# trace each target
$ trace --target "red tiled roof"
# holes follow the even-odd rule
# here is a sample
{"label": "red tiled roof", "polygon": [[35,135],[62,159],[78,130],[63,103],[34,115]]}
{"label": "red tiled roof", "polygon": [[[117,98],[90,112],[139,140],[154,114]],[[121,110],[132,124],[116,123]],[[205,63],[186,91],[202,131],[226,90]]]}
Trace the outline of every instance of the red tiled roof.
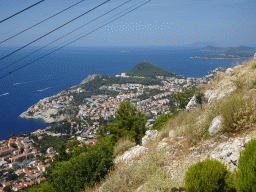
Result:
{"label": "red tiled roof", "polygon": [[11,185],[10,182],[6,182],[4,183],[5,187]]}

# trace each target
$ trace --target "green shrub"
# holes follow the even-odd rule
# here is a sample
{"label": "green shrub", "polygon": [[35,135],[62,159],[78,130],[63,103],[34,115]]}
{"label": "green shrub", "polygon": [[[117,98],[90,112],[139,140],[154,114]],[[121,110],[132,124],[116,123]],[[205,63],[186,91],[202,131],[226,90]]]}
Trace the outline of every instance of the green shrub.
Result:
{"label": "green shrub", "polygon": [[242,98],[242,94],[234,94],[231,96],[223,100],[220,105],[220,115],[221,115],[223,119],[222,126],[222,131],[225,132],[236,132],[243,128],[246,123],[249,122],[251,112],[251,108],[248,105],[247,101]]}
{"label": "green shrub", "polygon": [[171,117],[171,115],[167,113],[166,114],[162,114],[158,117],[156,121],[153,125],[153,128],[151,129],[161,131],[164,125],[166,125]]}
{"label": "green shrub", "polygon": [[256,139],[252,140],[247,144],[246,143],[245,149],[239,159],[237,177],[238,191],[256,191]]}
{"label": "green shrub", "polygon": [[130,148],[136,146],[136,145],[135,141],[127,137],[123,138],[121,138],[116,144],[114,148],[114,155],[116,156],[123,153],[129,149]]}
{"label": "green shrub", "polygon": [[230,185],[228,180],[230,176],[230,172],[227,170],[226,166],[219,162],[220,161],[207,159],[194,165],[190,167],[186,173],[185,180],[185,185],[186,191],[190,191],[189,190],[193,185],[197,191],[198,189],[198,192],[213,192],[230,191],[235,190],[229,187]]}

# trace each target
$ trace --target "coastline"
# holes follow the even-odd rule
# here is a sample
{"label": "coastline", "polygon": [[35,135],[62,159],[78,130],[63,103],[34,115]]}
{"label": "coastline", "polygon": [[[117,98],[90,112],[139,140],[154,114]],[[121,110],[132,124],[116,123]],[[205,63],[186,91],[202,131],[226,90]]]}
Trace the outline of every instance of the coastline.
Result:
{"label": "coastline", "polygon": [[190,59],[242,59],[240,58],[214,58],[200,57],[190,57]]}
{"label": "coastline", "polygon": [[51,124],[56,122],[61,121],[69,117],[70,116],[66,116],[64,115],[58,116],[55,118],[46,116],[45,114],[49,114],[50,112],[54,110],[54,109],[52,110],[47,110],[45,113],[44,111],[42,115],[41,112],[34,112],[36,113],[32,116],[27,115],[27,112],[29,111],[26,111],[19,115],[20,118],[29,119],[40,119],[44,121],[44,123]]}

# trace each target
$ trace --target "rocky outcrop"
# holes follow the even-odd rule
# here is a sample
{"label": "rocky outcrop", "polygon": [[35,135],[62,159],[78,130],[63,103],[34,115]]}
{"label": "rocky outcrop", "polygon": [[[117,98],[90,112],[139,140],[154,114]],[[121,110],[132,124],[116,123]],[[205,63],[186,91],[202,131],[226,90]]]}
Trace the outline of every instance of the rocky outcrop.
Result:
{"label": "rocky outcrop", "polygon": [[196,107],[198,106],[196,105],[198,105],[196,100],[196,96],[194,95],[189,102],[186,107],[187,112],[188,111]]}
{"label": "rocky outcrop", "polygon": [[35,112],[33,116],[29,116],[27,111],[24,112],[20,115],[19,116],[20,118],[33,119],[41,119],[46,123],[52,123],[64,120],[64,119],[69,118],[69,115],[61,115],[54,117],[56,118],[51,117],[51,113],[53,115],[57,114],[58,111],[55,109],[51,109],[42,111],[38,112]]}
{"label": "rocky outcrop", "polygon": [[237,168],[238,164],[238,160],[240,156],[240,152],[241,152],[246,148],[244,148],[246,143],[247,144],[251,139],[247,137],[243,138],[236,137],[238,138],[230,138],[227,142],[221,143],[210,153],[210,158],[216,159],[227,165],[229,165],[229,167],[233,172],[234,168]]}
{"label": "rocky outcrop", "polygon": [[226,71],[227,72],[225,73],[229,75],[233,73],[233,69],[232,68],[228,68]]}
{"label": "rocky outcrop", "polygon": [[145,134],[146,134],[142,139],[142,146],[145,146],[149,141],[157,138],[158,134],[159,134],[157,130],[147,130]]}
{"label": "rocky outcrop", "polygon": [[221,116],[218,116],[213,119],[209,128],[208,131],[211,136],[218,132],[221,128]]}
{"label": "rocky outcrop", "polygon": [[231,86],[231,82],[227,83],[223,85],[217,85],[218,88],[217,88],[213,90],[207,90],[204,95],[205,100],[209,103],[212,103],[214,100],[223,98],[231,92],[235,90],[236,88],[235,86]]}
{"label": "rocky outcrop", "polygon": [[91,75],[90,75],[79,84],[80,85],[81,85],[93,80],[96,76],[101,76],[99,77],[103,76],[99,74],[93,74]]}
{"label": "rocky outcrop", "polygon": [[175,135],[175,131],[173,129],[169,131],[169,138],[174,139]]}
{"label": "rocky outcrop", "polygon": [[130,150],[125,152],[122,156],[117,157],[114,161],[116,163],[120,162],[121,161],[126,162],[130,161],[134,158],[139,156],[142,153],[146,151],[146,148],[143,146],[137,145],[137,146],[130,148]]}

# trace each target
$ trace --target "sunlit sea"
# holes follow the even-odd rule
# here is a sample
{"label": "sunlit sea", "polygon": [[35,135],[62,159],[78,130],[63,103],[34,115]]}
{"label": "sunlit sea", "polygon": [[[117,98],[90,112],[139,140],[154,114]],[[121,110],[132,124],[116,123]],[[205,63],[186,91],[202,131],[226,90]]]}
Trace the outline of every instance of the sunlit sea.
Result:
{"label": "sunlit sea", "polygon": [[[149,62],[169,71],[175,72],[187,77],[192,77],[201,78],[210,70],[220,67],[231,67],[251,58],[233,59],[223,59],[219,60],[213,59],[189,59],[194,54],[207,54],[207,52],[201,52],[200,48],[186,47],[78,47],[67,47],[43,58],[11,74],[0,80],[0,140],[4,139],[9,135],[14,133],[17,137],[20,132],[30,131],[34,131],[40,128],[44,128],[49,125],[40,120],[33,120],[21,119],[18,116],[32,105],[38,102],[39,100],[57,93],[70,87],[78,84],[90,74],[98,74],[111,75],[127,71],[140,62]],[[38,48],[34,47],[16,53],[5,59],[0,62],[0,68],[10,65],[11,70],[23,65],[29,63],[29,60],[33,61],[33,57],[29,57],[20,62],[11,65],[10,64],[19,59],[27,55]],[[2,57],[16,49],[12,48],[6,48],[0,47],[0,56]],[[0,70],[0,76],[4,75],[9,70]],[[33,56],[37,59],[40,54]]]}

